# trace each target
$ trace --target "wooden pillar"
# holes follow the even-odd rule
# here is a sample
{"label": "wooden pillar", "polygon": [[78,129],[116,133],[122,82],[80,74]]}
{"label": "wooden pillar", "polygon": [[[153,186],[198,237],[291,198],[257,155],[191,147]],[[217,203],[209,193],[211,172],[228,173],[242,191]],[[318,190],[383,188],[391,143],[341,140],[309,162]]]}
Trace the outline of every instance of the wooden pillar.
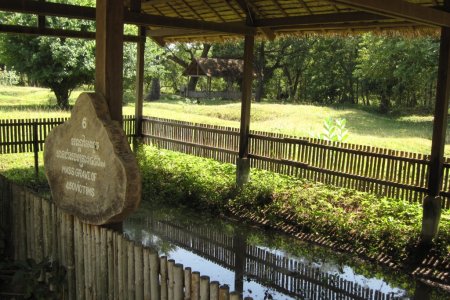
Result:
{"label": "wooden pillar", "polygon": [[139,139],[142,135],[142,123],[143,109],[144,87],[144,58],[146,35],[146,31],[145,27],[139,27],[139,35],[141,39],[137,44],[137,55],[136,78],[136,92],[135,115],[135,141]]}
{"label": "wooden pillar", "polygon": [[122,122],[123,74],[123,18],[124,2],[121,0],[96,0],[96,72],[95,91],[103,95],[107,101],[112,119],[117,121]]}
{"label": "wooden pillar", "polygon": [[251,90],[253,77],[253,60],[254,56],[253,52],[254,48],[254,36],[246,35],[244,45],[244,67],[242,81],[241,115],[239,149],[239,155],[237,161],[237,176],[236,180],[238,185],[241,185],[249,181],[250,164],[248,156],[249,150],[249,136],[250,120],[251,100],[252,94]]}
{"label": "wooden pillar", "polygon": [[[441,203],[443,199],[439,196],[442,184],[443,170],[443,162],[447,124],[449,99],[450,95],[450,28],[443,27],[441,31],[440,50],[435,111],[433,127],[433,132],[431,156],[430,161],[428,183],[428,194],[423,201],[422,242],[429,244],[436,235],[438,230],[441,212]],[[450,0],[445,0],[445,10],[450,11]]]}

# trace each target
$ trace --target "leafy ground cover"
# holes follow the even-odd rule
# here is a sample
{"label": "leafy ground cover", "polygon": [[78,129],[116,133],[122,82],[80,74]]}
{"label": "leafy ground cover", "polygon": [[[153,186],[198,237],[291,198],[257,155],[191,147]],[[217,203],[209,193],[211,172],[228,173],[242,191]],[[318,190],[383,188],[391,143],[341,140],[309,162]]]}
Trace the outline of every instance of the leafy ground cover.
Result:
{"label": "leafy ground cover", "polygon": [[[320,106],[301,104],[286,104],[265,102],[252,104],[251,123],[251,129],[283,133],[300,136],[310,136],[312,132],[316,135],[322,130],[324,120],[329,117],[347,119],[347,127],[349,131],[349,137],[346,142],[428,154],[431,147],[432,115],[385,116],[354,106],[346,107],[328,106]],[[240,103],[220,100],[202,100],[199,105],[194,101],[176,96],[166,96],[163,100],[154,102],[145,102],[144,107],[144,115],[201,123],[239,127],[240,111]],[[56,100],[48,89],[25,87],[10,87],[0,86],[0,119],[20,118],[60,117],[69,115],[69,113],[55,108]],[[134,103],[124,104],[123,114],[134,114]],[[70,103],[73,104],[81,89],[72,93]],[[450,157],[450,147],[446,147],[446,155]],[[450,132],[448,134],[446,143],[450,144]]]}
{"label": "leafy ground cover", "polygon": [[[373,195],[352,190],[334,187],[260,170],[252,170],[250,183],[239,189],[235,187],[235,166],[221,163],[211,160],[144,146],[139,155],[143,179],[143,200],[166,204],[187,206],[226,214],[231,211],[248,212],[265,219],[274,224],[287,220],[298,227],[304,232],[329,237],[332,241],[341,245],[349,245],[355,249],[361,249],[369,257],[375,257],[382,253],[386,254],[395,262],[400,264],[405,263],[418,242],[421,226],[421,205],[401,200],[377,197]],[[439,235],[434,252],[441,257],[448,257],[450,241],[450,212],[444,212]]]}

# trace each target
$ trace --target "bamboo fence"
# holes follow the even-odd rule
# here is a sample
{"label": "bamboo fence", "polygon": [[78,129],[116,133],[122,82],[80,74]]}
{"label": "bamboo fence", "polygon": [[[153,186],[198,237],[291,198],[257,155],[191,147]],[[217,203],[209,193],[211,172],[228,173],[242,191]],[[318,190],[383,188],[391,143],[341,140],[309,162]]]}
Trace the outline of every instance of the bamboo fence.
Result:
{"label": "bamboo fence", "polygon": [[[284,134],[256,131],[250,131],[249,154],[251,167],[303,178],[341,187],[354,189],[379,195],[404,199],[413,202],[421,202],[426,194],[430,156],[422,154],[380,148],[369,146],[332,142],[311,138],[301,138]],[[217,160],[227,163],[235,163],[238,155],[239,137],[239,129],[221,126],[198,124],[151,117],[144,117],[142,127],[142,139],[144,143],[166,149]],[[444,158],[443,179],[441,194],[444,208],[450,208],[450,158]]]}
{"label": "bamboo fence", "polygon": [[[303,178],[341,187],[354,189],[379,195],[404,199],[413,202],[421,202],[427,191],[430,155],[421,154],[353,144],[331,142],[310,138],[302,138],[281,134],[257,131],[250,131],[249,154],[251,167]],[[239,128],[200,124],[152,117],[143,117],[141,139],[143,143],[156,145],[161,148],[235,164],[239,145]],[[65,119],[36,119],[34,120],[0,120],[0,153],[35,152],[35,169],[37,170],[38,151],[42,150],[45,137],[52,128]],[[450,208],[450,158],[444,158],[442,185],[441,193],[444,208]],[[134,116],[126,116],[122,124],[131,144],[135,134]]]}
{"label": "bamboo fence", "polygon": [[201,276],[190,268],[186,267],[141,245],[126,239],[123,234],[107,228],[85,224],[75,217],[64,213],[52,203],[29,190],[12,183],[0,175],[0,224],[7,237],[8,250],[14,260],[32,258],[39,262],[46,258],[59,261],[67,270],[67,283],[64,289],[64,299],[166,299],[171,300],[192,299],[231,300],[240,299],[240,294],[229,291],[229,287],[210,280],[208,276]]}

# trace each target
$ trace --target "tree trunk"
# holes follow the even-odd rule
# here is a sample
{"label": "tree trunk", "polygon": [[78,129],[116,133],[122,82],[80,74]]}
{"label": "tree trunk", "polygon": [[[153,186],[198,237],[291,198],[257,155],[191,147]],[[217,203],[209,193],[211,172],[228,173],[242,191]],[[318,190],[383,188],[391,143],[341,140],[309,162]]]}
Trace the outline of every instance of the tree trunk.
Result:
{"label": "tree trunk", "polygon": [[148,98],[150,101],[159,100],[160,98],[160,79],[158,78],[152,78],[151,90],[150,91]]}
{"label": "tree trunk", "polygon": [[386,92],[383,91],[381,94],[380,105],[380,112],[383,113],[387,113],[389,110],[389,96],[388,98]]}
{"label": "tree trunk", "polygon": [[258,50],[257,71],[257,87],[255,93],[255,101],[257,102],[261,102],[262,97],[264,96],[264,79],[265,59],[265,43],[261,42]]}
{"label": "tree trunk", "polygon": [[60,109],[67,110],[69,109],[69,101],[70,91],[63,87],[59,86],[57,87],[52,87],[51,89],[54,93],[56,97],[57,101],[57,105]]}

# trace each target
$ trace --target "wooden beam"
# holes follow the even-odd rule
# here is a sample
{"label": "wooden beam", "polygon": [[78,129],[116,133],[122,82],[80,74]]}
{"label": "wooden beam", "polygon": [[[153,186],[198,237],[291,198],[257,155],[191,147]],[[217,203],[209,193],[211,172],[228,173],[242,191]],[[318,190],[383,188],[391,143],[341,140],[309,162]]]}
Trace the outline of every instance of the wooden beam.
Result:
{"label": "wooden beam", "polygon": [[[43,36],[57,37],[66,38],[91,39],[92,40],[96,38],[95,32],[70,30],[63,29],[43,28],[27,26],[15,25],[6,25],[0,24],[0,32],[4,33]],[[124,42],[139,42],[140,38],[137,36],[128,35],[124,35]]]}
{"label": "wooden beam", "polygon": [[[447,127],[448,125],[448,114],[450,95],[450,27],[443,27],[441,31],[440,49],[435,110],[435,115],[433,125],[433,134],[432,145],[429,169],[428,186],[428,193],[423,202],[422,242],[429,244],[436,235],[438,230],[441,212],[441,197],[439,196],[442,185],[443,173],[444,153]],[[445,0],[445,9],[450,12],[450,0]]]}
{"label": "wooden beam", "polygon": [[107,101],[112,119],[117,121],[122,122],[123,76],[123,26],[124,28],[123,18],[124,8],[122,0],[97,0],[96,3],[96,62],[96,68],[95,91],[103,95]]}
{"label": "wooden beam", "polygon": [[[203,30],[241,35],[255,35],[256,29],[239,22],[221,23],[178,18],[144,14],[135,12],[124,12],[124,23],[142,26],[147,26],[168,27]],[[28,0],[2,0],[0,3],[0,11],[7,11],[11,12],[35,14],[39,15],[54,16],[91,20],[95,20],[95,8],[64,4],[45,2],[44,3]]]}
{"label": "wooden beam", "polygon": [[360,12],[349,12],[347,13],[319,14],[315,15],[309,15],[289,17],[282,18],[262,19],[255,21],[254,26],[262,28],[267,27],[281,27],[285,26],[306,25],[338,23],[349,22],[372,21],[376,21],[389,19],[389,17],[371,14],[372,13]]}
{"label": "wooden beam", "polygon": [[192,35],[205,33],[209,33],[206,31],[191,29],[170,28],[162,28],[160,29],[156,29],[147,31],[147,36],[150,37],[158,37],[175,36]]}
{"label": "wooden beam", "polygon": [[130,13],[125,13],[125,17],[126,23],[142,26],[149,26],[166,27],[190,29],[195,29],[209,31],[242,35],[253,35],[256,33],[256,29],[246,25],[241,22],[218,23],[216,22],[200,21],[189,19],[176,18],[172,17],[167,17],[156,15],[139,14],[128,12]]}
{"label": "wooden beam", "polygon": [[[341,31],[348,30],[377,30],[377,31],[385,29],[389,30],[392,29],[396,29],[400,28],[411,27],[413,24],[409,22],[383,22],[383,25],[380,29],[380,23],[372,22],[373,23],[365,22],[359,22],[357,23],[329,24],[301,25],[285,27],[273,27],[272,29],[277,32],[302,31],[306,31],[321,30],[325,31],[330,30],[337,30]],[[418,29],[419,28],[424,25],[417,25]]]}
{"label": "wooden beam", "polygon": [[2,0],[0,3],[0,11],[5,11],[29,14],[33,14],[49,16],[54,16],[72,18],[82,19],[87,20],[95,20],[95,14],[96,16],[95,8],[91,7],[80,6],[67,4],[63,4],[48,2],[42,2],[27,0]]}
{"label": "wooden beam", "polygon": [[444,27],[450,27],[450,13],[448,12],[416,4],[402,0],[391,0],[387,1],[371,0],[331,0],[327,2],[330,2],[345,5],[352,8],[369,12],[379,14],[398,19],[401,19],[421,24]]}
{"label": "wooden beam", "polygon": [[237,184],[241,185],[249,181],[249,177],[250,166],[249,159],[249,140],[250,118],[252,91],[254,49],[254,36],[245,36],[244,47],[244,61],[242,81],[241,119],[240,124],[239,152],[237,166]]}

